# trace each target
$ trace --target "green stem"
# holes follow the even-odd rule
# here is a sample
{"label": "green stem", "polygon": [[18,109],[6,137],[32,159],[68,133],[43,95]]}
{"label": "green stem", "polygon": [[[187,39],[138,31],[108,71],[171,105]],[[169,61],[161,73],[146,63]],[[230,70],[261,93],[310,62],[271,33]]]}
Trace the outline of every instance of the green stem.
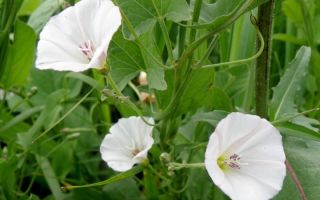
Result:
{"label": "green stem", "polygon": [[248,63],[258,58],[262,53],[264,49],[265,43],[264,45],[264,41],[262,35],[257,26],[255,26],[257,33],[260,44],[260,46],[257,53],[254,55],[248,58],[242,59],[239,60],[226,62],[214,64],[202,66],[200,67],[195,66],[195,68],[212,68],[224,66],[233,65],[238,65]]}
{"label": "green stem", "polygon": [[124,98],[123,98],[126,104],[139,115],[142,120],[147,124],[151,126],[155,126],[155,124],[152,124],[147,121],[144,117],[142,112],[129,98],[125,98],[120,89],[119,89],[117,85],[112,78],[109,72],[107,76],[108,83],[109,83],[111,87],[114,91],[119,97],[124,97]]}
{"label": "green stem", "polygon": [[208,59],[214,48],[215,47],[218,40],[218,36],[214,36],[209,45],[205,54],[195,66],[195,67],[199,67]]}
{"label": "green stem", "polygon": [[203,163],[178,163],[172,162],[168,164],[168,170],[179,170],[183,168],[204,168],[205,166],[205,164]]}
{"label": "green stem", "polygon": [[[176,82],[176,88],[177,88],[169,104],[163,112],[159,114],[156,118],[161,119],[165,118],[171,114],[171,113],[175,113],[175,112],[177,108],[181,97],[184,91],[185,85],[188,81],[190,77],[192,70],[191,66],[193,57],[193,49],[188,56],[183,59],[180,58],[179,61],[178,66],[176,70],[178,70],[177,72],[178,76]],[[202,3],[202,0],[196,0],[194,7],[194,10],[192,20],[193,23],[198,21],[200,14],[201,7]],[[196,33],[196,29],[192,29],[190,33],[190,38],[189,40],[190,44],[193,44],[195,39]],[[182,66],[184,66],[188,58],[189,63],[186,65],[186,69],[182,69]],[[183,57],[184,53],[183,53],[181,57]],[[175,132],[171,130],[170,132]]]}
{"label": "green stem", "polygon": [[[217,27],[213,30],[200,38],[192,43],[188,48],[184,51],[179,60],[179,63],[184,63],[190,56],[193,52],[200,44],[216,34],[223,31],[224,30],[228,27],[244,13],[254,2],[254,0],[249,0],[247,1],[228,19],[221,25]],[[183,26],[183,24],[179,24],[182,26]]]}
{"label": "green stem", "polygon": [[[255,89],[256,95],[256,114],[266,119],[268,115],[268,109],[269,87],[269,75],[271,58],[272,38],[271,40],[272,28],[272,16],[274,5],[274,0],[271,0],[261,5],[258,9],[258,27],[262,34],[263,38],[265,42],[265,48],[260,56],[257,60],[256,65],[256,85]],[[258,45],[257,48],[262,45],[260,41],[257,42]]]}
{"label": "green stem", "polygon": [[152,0],[152,2],[154,9],[155,9],[158,16],[158,22],[160,26],[160,28],[162,32],[163,37],[166,44],[167,51],[169,59],[169,63],[172,64],[173,64],[173,54],[172,47],[168,31],[165,23],[164,20],[163,16],[161,16],[161,14],[158,9],[158,7],[155,2],[155,0]]}
{"label": "green stem", "polygon": [[119,181],[133,176],[143,171],[144,167],[143,165],[139,165],[129,170],[116,175],[104,181],[99,182],[90,184],[76,186],[68,185],[60,188],[64,191],[69,191],[74,189],[83,188],[93,187],[106,185],[111,183]]}

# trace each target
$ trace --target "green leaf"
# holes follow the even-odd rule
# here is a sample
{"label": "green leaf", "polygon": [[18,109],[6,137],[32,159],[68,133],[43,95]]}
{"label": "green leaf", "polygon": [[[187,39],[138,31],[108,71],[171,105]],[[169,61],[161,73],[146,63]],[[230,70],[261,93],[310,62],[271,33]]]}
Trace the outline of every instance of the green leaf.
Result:
{"label": "green leaf", "polygon": [[[14,142],[16,141],[17,134],[20,132],[22,132],[30,128],[30,126],[26,123],[22,121],[18,120],[4,109],[0,107],[0,124],[1,130],[6,130],[4,131],[0,131],[0,140],[7,143]],[[17,123],[12,123],[17,121],[21,121]],[[14,126],[10,126],[11,123],[15,125]],[[5,128],[9,126],[11,127],[9,128]]]}
{"label": "green leaf", "polygon": [[[115,0],[114,2],[119,6],[121,10],[126,16],[134,28],[137,34],[140,35],[149,31],[153,28],[156,23],[158,17],[162,17],[175,22],[178,22],[191,19],[191,15],[189,11],[189,7],[185,0],[155,0],[156,8],[159,12],[159,16],[151,0],[150,1],[140,0]],[[124,27],[123,31],[127,38],[132,38],[129,33],[125,26]]]}
{"label": "green leaf", "polygon": [[308,69],[311,53],[311,49],[308,47],[301,47],[297,53],[296,56],[290,64],[288,68],[278,84],[273,90],[273,96],[270,105],[270,115],[272,120],[278,120],[289,116],[297,113],[297,109],[295,103],[295,97],[297,93],[303,89],[304,79],[308,73]]}
{"label": "green leaf", "polygon": [[125,87],[128,82],[138,75],[140,71],[145,71],[145,66],[143,58],[139,48],[135,42],[124,39],[120,31],[114,35],[109,47],[108,52],[108,62],[111,68],[111,75],[114,80],[118,86],[121,90]]}
{"label": "green leaf", "polygon": [[105,199],[114,200],[139,200],[140,192],[137,184],[134,180],[133,178],[129,178],[118,181],[112,184],[107,185],[103,187],[103,191],[106,197],[105,198]]}
{"label": "green leaf", "polygon": [[212,30],[214,29],[218,29],[233,22],[236,19],[255,5],[254,2],[256,1],[251,0],[245,1],[247,0],[231,1],[219,0],[214,3],[209,3],[203,2],[202,7],[202,11],[200,14],[200,20],[199,24],[193,25],[194,28],[207,28]]}
{"label": "green leaf", "polygon": [[302,25],[304,23],[303,20],[303,15],[299,4],[300,3],[295,0],[286,0],[282,2],[282,10],[287,17],[291,20],[297,25]]}
{"label": "green leaf", "polygon": [[288,122],[278,125],[277,126],[277,127],[280,131],[282,133],[289,136],[312,140],[319,141],[320,143],[320,134],[317,132],[313,130],[300,125]]}
{"label": "green leaf", "polygon": [[57,178],[55,173],[48,159],[42,156],[38,155],[36,155],[36,159],[38,164],[40,167],[52,193],[56,200],[57,199],[63,199],[64,195],[61,190],[60,187],[60,185]]}
{"label": "green leaf", "polygon": [[18,12],[17,15],[28,15],[32,14],[35,9],[40,5],[41,1],[42,0],[24,0],[23,3]]}
{"label": "green leaf", "polygon": [[38,112],[41,112],[39,111],[43,110],[43,106],[38,106],[27,110],[21,113],[12,119],[7,121],[7,123],[3,126],[0,129],[0,134],[5,132],[9,130],[8,129],[12,128],[18,124],[22,122],[26,119]]}
{"label": "green leaf", "polygon": [[[294,169],[308,199],[320,199],[320,192],[319,194],[320,183],[319,179],[320,175],[320,143],[315,141],[298,139],[290,137],[285,137],[284,142],[285,150],[287,158],[291,164]],[[285,185],[283,189],[280,193],[275,199],[280,200],[288,200],[286,199],[295,200],[299,200],[300,198],[296,191],[296,185],[288,183],[291,185]],[[289,176],[288,172],[286,176]],[[288,177],[290,179],[292,178]]]}
{"label": "green leaf", "polygon": [[165,74],[165,72],[163,68],[151,66],[147,70],[147,75],[148,85],[151,89],[152,88],[159,90],[165,90],[167,88],[167,84],[164,78]]}
{"label": "green leaf", "polygon": [[52,15],[58,11],[60,6],[59,2],[61,1],[57,0],[44,0],[42,4],[33,12],[29,19],[28,24],[34,29],[36,33],[39,33],[40,31],[50,18]]}
{"label": "green leaf", "polygon": [[200,122],[206,122],[213,126],[214,127],[224,118],[227,116],[228,112],[224,111],[217,110],[210,112],[199,112],[195,114],[191,117],[191,121]]}
{"label": "green leaf", "polygon": [[214,79],[214,71],[210,69],[198,69],[192,73],[192,77],[186,86],[185,92],[182,96],[181,107],[180,105],[179,112],[183,113],[190,112],[194,111],[200,107],[204,107],[210,109],[219,109],[221,110],[232,111],[233,107],[229,98],[224,92],[224,91],[218,88],[213,85]]}
{"label": "green leaf", "polygon": [[3,72],[0,76],[1,76],[1,81],[7,89],[13,86],[22,86],[25,82],[29,74],[30,70],[33,65],[35,47],[36,41],[36,35],[31,27],[22,22],[23,21],[18,20],[15,25],[14,40],[13,44],[8,47],[7,52],[8,50],[7,57],[5,63],[3,67]]}
{"label": "green leaf", "polygon": [[16,167],[16,163],[15,159],[11,157],[7,160],[3,159],[2,157],[0,160],[0,172],[1,170],[0,177],[0,197],[4,196],[4,199],[11,200],[15,199],[14,198],[15,187],[16,181],[15,171]]}

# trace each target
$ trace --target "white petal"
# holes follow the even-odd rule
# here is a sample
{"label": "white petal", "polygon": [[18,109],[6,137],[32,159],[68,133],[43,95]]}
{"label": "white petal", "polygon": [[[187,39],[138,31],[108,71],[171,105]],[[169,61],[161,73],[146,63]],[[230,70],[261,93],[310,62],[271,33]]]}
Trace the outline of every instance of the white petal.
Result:
{"label": "white petal", "polygon": [[220,135],[220,139],[221,147],[218,151],[222,152],[226,151],[228,147],[240,138],[245,136],[251,133],[254,134],[254,129],[258,126],[261,119],[260,117],[254,115],[250,115],[236,112],[232,112],[234,113],[231,113],[225,118],[219,122],[214,132],[214,134],[218,134]]}
{"label": "white petal", "polygon": [[[205,162],[207,171],[215,184],[231,198],[237,200],[266,199],[270,199],[281,190],[284,178],[286,173],[284,148],[283,150],[282,138],[277,129],[274,128],[271,123],[257,116],[238,113],[231,113],[219,123],[215,131],[210,137],[206,151]],[[231,162],[237,162],[241,169],[228,167],[222,171],[218,166],[217,161],[220,156],[229,156],[235,154],[240,157],[240,160]]]}
{"label": "white petal", "polygon": [[[102,157],[102,159],[106,161],[108,165],[116,171],[125,171],[131,168],[134,164],[139,163],[146,159],[148,150],[150,149],[154,141],[152,137],[152,131],[153,127],[148,125],[144,123],[140,117],[131,117],[129,118],[122,118],[115,124],[110,128],[110,134],[107,134],[101,145],[100,150]],[[154,123],[152,118],[144,118],[150,123]],[[137,150],[139,151],[135,156],[134,152]]]}
{"label": "white petal", "polygon": [[231,199],[236,200],[267,200],[272,198],[278,191],[278,190],[271,186],[264,183],[258,181],[250,176],[245,175],[235,170],[233,170],[226,174],[226,178],[231,185],[231,189],[230,191],[226,191],[224,187],[224,191]]}
{"label": "white petal", "polygon": [[[121,17],[119,9],[109,0],[82,0],[73,6],[66,9],[56,16],[52,17],[43,29],[40,35],[37,51],[36,67],[40,69],[50,69],[62,71],[83,71],[92,68],[99,68],[104,66],[107,53],[107,49],[113,35],[121,24]],[[92,58],[87,58],[79,48],[89,41],[92,42]]]}
{"label": "white petal", "polygon": [[214,183],[217,185],[221,184],[224,180],[225,179],[223,171],[220,168],[217,163],[218,157],[220,156],[219,147],[219,142],[220,142],[218,134],[212,134],[210,137],[205,154],[205,165],[208,172]]}
{"label": "white petal", "polygon": [[123,148],[121,148],[123,144],[120,143],[113,134],[110,134],[106,135],[100,147],[100,150],[102,157],[103,160],[106,161],[111,168],[116,171],[125,171],[129,169],[135,164],[132,160],[133,156],[130,150]]}
{"label": "white petal", "polygon": [[253,160],[250,161],[248,160],[242,162],[248,162],[248,165],[244,165],[240,167],[242,168],[236,172],[238,172],[244,175],[249,176],[253,178],[259,182],[269,186],[273,188],[275,193],[272,195],[274,195],[279,191],[281,190],[283,182],[283,180],[286,174],[286,167],[284,163],[284,162],[275,161]]}

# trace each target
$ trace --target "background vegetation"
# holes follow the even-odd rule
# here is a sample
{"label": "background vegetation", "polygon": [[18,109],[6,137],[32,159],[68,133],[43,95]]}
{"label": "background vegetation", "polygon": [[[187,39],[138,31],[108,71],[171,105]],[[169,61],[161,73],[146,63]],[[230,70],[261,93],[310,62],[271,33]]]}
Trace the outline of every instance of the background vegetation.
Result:
{"label": "background vegetation", "polygon": [[[144,115],[154,116],[167,108],[171,101],[175,99],[170,113],[161,119],[160,127],[155,130],[156,143],[149,154],[150,161],[159,173],[168,179],[163,181],[156,173],[147,170],[140,174],[105,186],[80,189],[64,192],[59,187],[70,184],[79,185],[96,182],[112,177],[115,173],[100,159],[99,146],[109,127],[120,118],[138,114],[127,104],[105,96],[100,92],[111,85],[105,83],[104,75],[94,70],[83,73],[46,71],[38,71],[34,66],[37,39],[40,31],[49,18],[75,2],[58,0],[0,0],[0,170],[0,199],[78,199],[199,199],[228,199],[213,184],[205,169],[186,169],[169,174],[159,159],[161,152],[168,151],[174,161],[203,162],[204,152],[207,140],[218,121],[231,111],[254,113],[256,103],[255,98],[255,62],[238,65],[231,65],[193,70],[182,94],[174,96],[177,82],[183,83],[186,68],[182,67],[181,71],[162,67],[174,65],[190,44],[225,23],[245,4],[245,0],[234,1],[216,0],[204,0],[200,11],[199,21],[194,19],[194,1],[174,0],[153,1],[156,5],[152,5],[152,1],[134,0],[115,0],[127,18],[122,28],[114,36],[108,51],[108,63],[111,69],[111,75],[122,92],[134,102]],[[320,199],[320,144],[319,124],[320,91],[320,0],[285,0],[276,2],[273,16],[274,24],[272,38],[270,84],[269,120],[273,121],[282,134],[287,155],[309,200]],[[231,25],[204,41],[188,56],[189,64],[202,66],[248,58],[256,53],[256,31],[250,20],[250,12],[245,12]],[[301,199],[292,178],[289,174],[285,180],[284,188],[275,199]],[[146,71],[148,75],[148,86],[139,85],[138,76],[140,71]],[[140,92],[146,92],[153,96],[146,100],[139,99]],[[255,16],[257,12],[256,6],[266,1],[256,1],[255,5],[245,11],[252,10]],[[201,27],[193,29],[183,25],[189,24],[193,21]],[[168,32],[165,38],[163,25]],[[174,6],[165,7],[173,2]]]}

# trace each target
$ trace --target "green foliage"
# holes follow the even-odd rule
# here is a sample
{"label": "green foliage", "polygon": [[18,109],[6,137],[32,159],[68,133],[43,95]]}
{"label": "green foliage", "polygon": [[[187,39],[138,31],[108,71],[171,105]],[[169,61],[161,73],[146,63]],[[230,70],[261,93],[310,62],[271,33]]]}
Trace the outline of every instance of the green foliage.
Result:
{"label": "green foliage", "polygon": [[[41,71],[35,68],[36,42],[41,30],[51,17],[67,6],[78,1],[42,0],[0,0],[0,189],[0,200],[23,199],[33,200],[44,199],[72,200],[99,199],[208,199],[221,200],[228,199],[212,182],[205,169],[183,169],[171,172],[159,158],[164,151],[169,154],[172,162],[191,163],[203,163],[205,150],[209,137],[219,122],[231,111],[254,113],[255,97],[255,62],[214,68],[201,68],[202,66],[251,57],[256,51],[256,32],[249,19],[251,11],[256,14],[257,7],[268,0],[233,1],[219,0],[113,0],[119,7],[123,16],[122,25],[113,37],[107,52],[107,73],[94,69],[82,73],[70,72]],[[318,155],[320,144],[319,124],[320,88],[320,55],[319,51],[320,3],[315,0],[286,0],[276,2],[275,12],[270,86],[273,90],[271,97],[268,117],[282,134],[286,153],[309,199],[319,199],[320,160]],[[149,166],[139,165],[123,173],[113,172],[100,158],[99,145],[112,124],[120,118],[134,115],[154,116],[156,125],[153,134],[155,143],[148,154]],[[294,181],[288,171],[282,190],[275,199],[300,199]],[[147,73],[147,85],[139,83],[139,75],[143,71]],[[201,2],[199,11],[195,4]],[[61,186],[71,191],[62,191]]]}
{"label": "green foliage", "polygon": [[[318,190],[319,186],[320,187],[318,178],[320,174],[319,167],[320,169],[319,157],[319,153],[318,153],[320,149],[319,142],[307,141],[299,139],[289,137],[285,139],[286,153],[290,162],[294,169],[300,181],[303,188],[308,199],[316,199],[320,198]],[[286,185],[280,193],[275,199],[291,199],[296,200],[300,199],[300,198],[296,191],[296,187],[293,183]],[[287,176],[289,176],[289,171],[287,172]],[[291,177],[287,178],[291,180]]]}
{"label": "green foliage", "polygon": [[[165,18],[171,20],[175,22],[179,22],[185,20],[189,20],[191,17],[188,4],[183,0],[161,0],[155,1],[133,0],[115,0],[115,2],[122,10],[128,19],[138,35],[142,34],[151,30],[155,25],[157,21],[157,18]],[[130,31],[125,28],[124,33],[127,38],[134,38],[130,35]],[[139,12],[139,15],[135,14]]]}
{"label": "green foliage", "polygon": [[13,86],[23,86],[28,76],[34,60],[35,54],[34,55],[35,49],[36,36],[32,28],[22,22],[18,20],[15,26],[15,31],[13,44],[8,46],[6,58],[3,66],[1,72],[1,81],[5,88],[9,88]]}
{"label": "green foliage", "polygon": [[297,113],[296,108],[294,101],[295,99],[296,93],[302,90],[302,85],[304,81],[305,77],[307,73],[311,54],[311,49],[307,47],[302,47],[297,54],[295,58],[290,64],[288,69],[277,86],[274,89],[273,97],[270,106],[270,112],[272,119],[276,120],[289,115],[295,114]]}

